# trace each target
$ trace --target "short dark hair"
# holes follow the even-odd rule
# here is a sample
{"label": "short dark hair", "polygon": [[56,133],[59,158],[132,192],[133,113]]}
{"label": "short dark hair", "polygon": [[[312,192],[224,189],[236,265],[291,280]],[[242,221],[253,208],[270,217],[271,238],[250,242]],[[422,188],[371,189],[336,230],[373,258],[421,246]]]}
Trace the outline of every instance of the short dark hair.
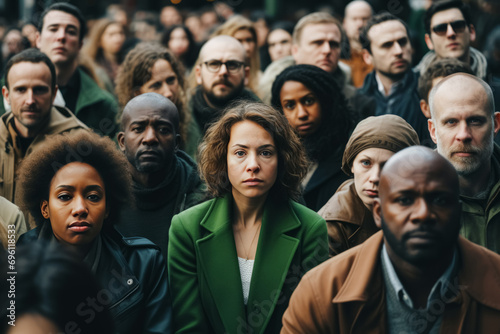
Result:
{"label": "short dark hair", "polygon": [[474,75],[470,66],[467,64],[455,58],[444,58],[432,62],[425,72],[420,76],[418,83],[418,91],[420,98],[425,100],[428,104],[428,95],[432,88],[432,82],[435,78],[444,77],[452,74],[461,72],[469,74]]}
{"label": "short dark hair", "polygon": [[23,210],[29,211],[38,225],[44,221],[40,207],[43,200],[48,200],[51,181],[59,169],[72,162],[79,162],[88,164],[97,170],[105,185],[106,203],[109,214],[103,226],[103,230],[111,227],[123,206],[130,205],[132,179],[128,161],[125,157],[116,147],[115,143],[109,137],[100,137],[99,135],[86,130],[75,130],[70,132],[47,137],[39,148],[24,158],[19,168],[16,190],[17,202]]}
{"label": "short dark hair", "polygon": [[52,93],[54,92],[56,85],[56,74],[55,67],[49,57],[39,50],[35,48],[30,48],[19,53],[14,56],[7,62],[5,70],[4,78],[5,86],[9,89],[8,75],[10,70],[12,66],[18,63],[23,62],[39,63],[43,62],[47,65],[51,73],[51,85]]}
{"label": "short dark hair", "polygon": [[424,25],[426,33],[429,34],[431,33],[431,20],[434,15],[438,12],[453,8],[456,8],[460,10],[468,26],[471,24],[470,8],[460,0],[439,0],[437,1],[433,1],[431,5],[425,13],[424,20]]}
{"label": "short dark hair", "polygon": [[77,18],[80,24],[79,41],[82,42],[87,30],[86,25],[86,21],[83,15],[79,9],[75,6],[71,4],[64,2],[59,2],[53,4],[44,10],[40,16],[40,19],[38,25],[38,29],[41,35],[42,31],[45,17],[50,11],[62,11],[67,13]]}
{"label": "short dark hair", "polygon": [[382,12],[376,15],[375,15],[368,21],[366,25],[361,31],[359,39],[363,49],[366,49],[371,55],[371,41],[368,35],[370,29],[374,26],[381,23],[394,20],[400,22],[405,27],[408,39],[411,44],[409,28],[406,23],[402,20],[396,16],[388,12]]}

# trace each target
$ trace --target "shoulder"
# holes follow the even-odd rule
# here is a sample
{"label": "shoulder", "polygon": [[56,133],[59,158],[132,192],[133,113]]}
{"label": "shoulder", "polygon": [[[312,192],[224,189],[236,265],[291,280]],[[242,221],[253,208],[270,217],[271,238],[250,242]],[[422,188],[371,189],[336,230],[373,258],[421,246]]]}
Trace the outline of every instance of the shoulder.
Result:
{"label": "shoulder", "polygon": [[199,223],[211,209],[214,205],[219,199],[215,198],[202,203],[201,203],[190,208],[180,213],[173,218],[181,221],[187,221],[189,220],[196,221],[198,225]]}
{"label": "shoulder", "polygon": [[290,200],[289,203],[290,208],[295,214],[301,222],[303,224],[313,224],[324,223],[324,220],[319,214],[305,206],[294,201]]}
{"label": "shoulder", "polygon": [[13,218],[18,216],[22,214],[19,208],[14,204],[9,201],[3,197],[0,196],[0,217],[6,220],[7,222]]}
{"label": "shoulder", "polygon": [[[108,104],[112,106],[117,106],[116,101],[112,94],[100,88],[98,84],[87,74],[82,70],[78,68],[80,76],[80,93],[85,92],[85,97],[92,97],[96,102],[99,101]],[[115,110],[112,111],[115,112]]]}

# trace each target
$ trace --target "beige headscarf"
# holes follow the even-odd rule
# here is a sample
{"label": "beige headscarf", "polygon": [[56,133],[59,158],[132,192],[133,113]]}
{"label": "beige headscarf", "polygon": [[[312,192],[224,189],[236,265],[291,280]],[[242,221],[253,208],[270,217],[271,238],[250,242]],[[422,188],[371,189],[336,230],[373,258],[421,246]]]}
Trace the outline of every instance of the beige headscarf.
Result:
{"label": "beige headscarf", "polygon": [[418,136],[414,129],[402,118],[396,115],[386,114],[388,115],[375,116],[369,117],[358,123],[351,136],[347,144],[343,155],[342,164],[342,169],[348,176],[353,176],[351,170],[353,162],[357,155],[364,150],[370,148],[380,148],[392,151],[397,152],[407,147],[420,144]]}

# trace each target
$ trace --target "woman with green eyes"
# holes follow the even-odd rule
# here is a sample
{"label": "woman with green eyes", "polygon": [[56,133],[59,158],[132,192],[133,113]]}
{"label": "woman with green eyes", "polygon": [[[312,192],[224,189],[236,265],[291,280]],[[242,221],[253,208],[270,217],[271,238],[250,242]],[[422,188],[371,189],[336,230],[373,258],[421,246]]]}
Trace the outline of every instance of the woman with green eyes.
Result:
{"label": "woman with green eyes", "polygon": [[272,87],[272,105],[283,113],[290,124],[296,131],[305,147],[310,162],[307,175],[302,184],[304,199],[307,207],[315,211],[320,209],[347,178],[341,171],[341,164],[342,154],[350,132],[354,126],[356,117],[348,108],[340,86],[335,80],[333,76],[318,67],[310,65],[296,65],[285,69],[275,80]]}
{"label": "woman with green eyes", "polygon": [[358,124],[352,134],[346,146],[342,160],[342,170],[349,176],[354,177],[342,184],[334,195],[318,213],[326,220],[327,224],[329,239],[330,256],[336,255],[363,242],[378,231],[371,212],[374,201],[378,196],[378,187],[380,170],[388,159],[397,152],[407,147],[419,144],[418,136],[414,129],[404,120],[400,117],[395,115],[384,115],[366,118]]}
{"label": "woman with green eyes", "polygon": [[313,211],[295,202],[300,193],[300,182],[307,169],[305,153],[297,137],[282,115],[271,107],[260,103],[244,102],[227,110],[219,120],[210,126],[200,147],[199,163],[201,173],[214,199],[184,211],[173,218],[170,230],[168,255],[169,279],[172,288],[174,333],[279,333],[282,326],[281,318],[288,305],[290,297],[301,278],[307,271],[328,258],[327,234],[325,221]]}
{"label": "woman with green eyes", "polygon": [[20,206],[33,216],[37,227],[19,237],[17,245],[45,242],[63,245],[66,251],[91,269],[102,289],[94,296],[87,296],[75,311],[81,318],[75,321],[93,322],[96,312],[108,308],[112,316],[116,333],[170,333],[171,319],[171,301],[169,295],[165,260],[158,246],[147,239],[137,237],[125,238],[114,229],[114,223],[122,207],[130,204],[131,176],[125,156],[117,150],[113,140],[82,130],[50,137],[36,150],[23,160],[19,172],[18,187]]}

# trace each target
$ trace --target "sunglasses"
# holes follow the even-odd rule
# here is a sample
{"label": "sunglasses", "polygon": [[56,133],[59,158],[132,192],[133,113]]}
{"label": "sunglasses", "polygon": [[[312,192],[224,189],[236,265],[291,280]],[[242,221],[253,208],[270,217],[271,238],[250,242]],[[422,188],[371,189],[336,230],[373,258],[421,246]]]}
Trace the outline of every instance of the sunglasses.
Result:
{"label": "sunglasses", "polygon": [[451,25],[452,28],[455,33],[460,33],[464,32],[464,31],[467,26],[467,24],[465,20],[458,20],[452,22],[439,24],[433,27],[432,30],[435,33],[439,36],[444,36],[446,33],[448,29],[448,25]]}

